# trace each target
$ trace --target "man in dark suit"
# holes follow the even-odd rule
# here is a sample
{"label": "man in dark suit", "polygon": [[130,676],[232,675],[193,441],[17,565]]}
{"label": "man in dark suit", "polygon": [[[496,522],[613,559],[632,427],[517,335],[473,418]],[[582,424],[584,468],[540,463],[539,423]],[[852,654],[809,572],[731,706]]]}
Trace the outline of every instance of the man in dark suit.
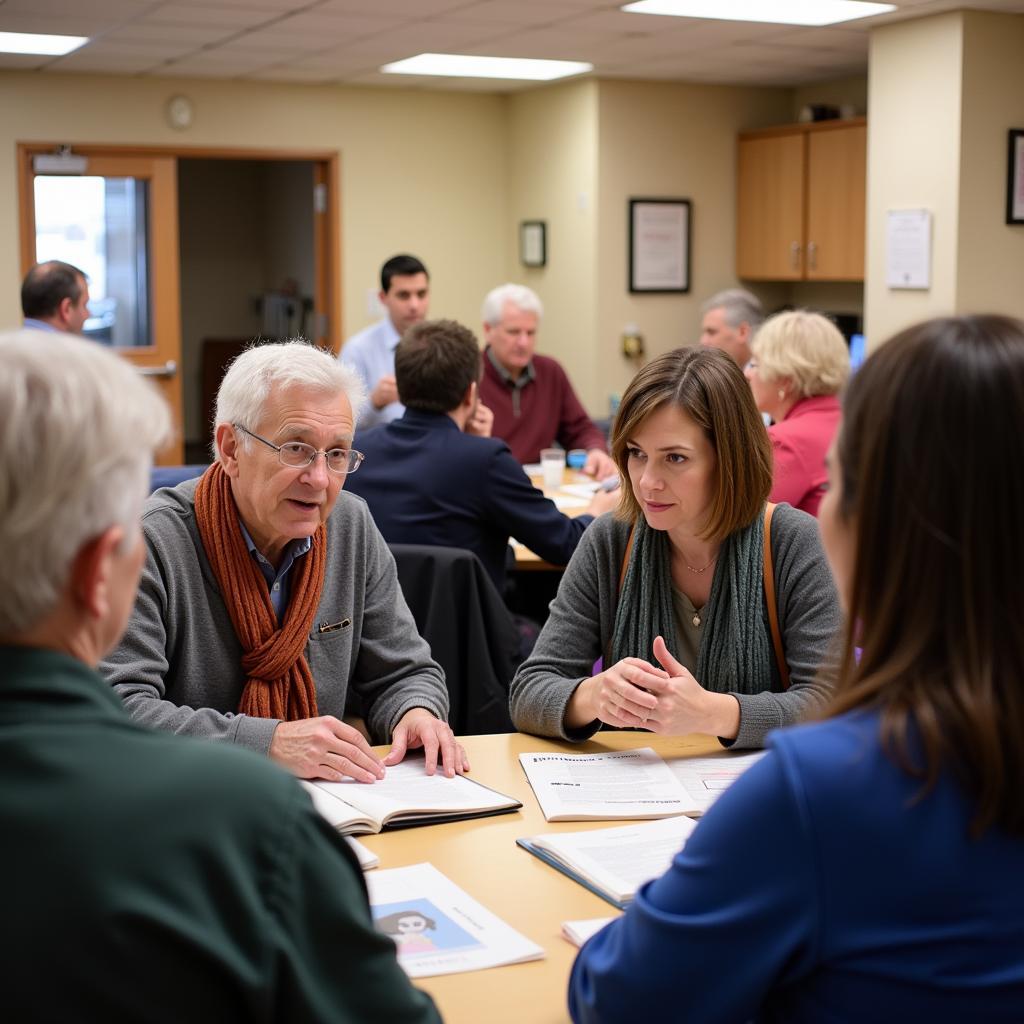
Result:
{"label": "man in dark suit", "polygon": [[592,517],[614,508],[619,492],[597,492],[585,514],[571,520],[534,487],[503,441],[466,432],[481,419],[477,414],[481,359],[477,341],[468,329],[453,321],[428,321],[411,327],[395,350],[395,370],[399,396],[407,411],[391,423],[357,435],[356,446],[366,456],[359,473],[348,479],[347,488],[367,500],[376,524],[389,543],[434,544],[474,550],[500,592],[504,590],[507,542],[512,535],[549,562],[566,564]]}

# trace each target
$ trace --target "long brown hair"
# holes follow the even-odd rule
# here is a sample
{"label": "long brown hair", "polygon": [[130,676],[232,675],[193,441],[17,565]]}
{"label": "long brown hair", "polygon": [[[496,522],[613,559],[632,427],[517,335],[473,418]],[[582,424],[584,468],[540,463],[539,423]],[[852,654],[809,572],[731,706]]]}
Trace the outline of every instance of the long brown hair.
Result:
{"label": "long brown hair", "polygon": [[[936,319],[903,331],[870,357],[849,385],[837,447],[842,488],[837,513],[854,531],[856,555],[848,598],[846,644],[832,714],[870,705],[881,709],[883,741],[904,768],[924,778],[926,793],[947,767],[958,775],[977,808],[971,827],[976,834],[995,824],[1016,835],[1024,834],[1024,533],[1024,323],[1000,315]],[[854,644],[863,648],[857,664]]]}
{"label": "long brown hair", "polygon": [[[651,361],[638,372],[624,393],[612,432],[612,454],[623,481],[629,481],[627,443],[641,428],[643,421],[667,403],[685,412],[704,432],[716,452],[717,464],[713,496],[703,536],[718,541],[739,529],[750,525],[761,512],[772,485],[772,451],[768,436],[745,377],[733,359],[721,351],[704,348],[678,348]],[[630,486],[624,486],[617,516],[633,523],[643,512]]]}

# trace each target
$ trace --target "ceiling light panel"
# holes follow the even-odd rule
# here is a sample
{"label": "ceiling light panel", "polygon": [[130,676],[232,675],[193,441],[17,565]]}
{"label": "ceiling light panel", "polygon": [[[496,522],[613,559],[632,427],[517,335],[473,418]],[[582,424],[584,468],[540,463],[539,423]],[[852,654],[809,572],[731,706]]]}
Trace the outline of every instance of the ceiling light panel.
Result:
{"label": "ceiling light panel", "polygon": [[593,64],[571,61],[428,53],[423,53],[414,57],[383,65],[379,71],[392,74],[427,75],[436,76],[547,81],[593,71]]}
{"label": "ceiling light panel", "polygon": [[88,41],[88,37],[64,35],[54,35],[8,32],[0,32],[0,52],[8,53],[42,55],[64,55],[79,48]]}
{"label": "ceiling light panel", "polygon": [[858,0],[640,0],[620,8],[629,13],[675,16],[693,18],[817,26],[827,25],[890,13],[896,9],[896,5]]}

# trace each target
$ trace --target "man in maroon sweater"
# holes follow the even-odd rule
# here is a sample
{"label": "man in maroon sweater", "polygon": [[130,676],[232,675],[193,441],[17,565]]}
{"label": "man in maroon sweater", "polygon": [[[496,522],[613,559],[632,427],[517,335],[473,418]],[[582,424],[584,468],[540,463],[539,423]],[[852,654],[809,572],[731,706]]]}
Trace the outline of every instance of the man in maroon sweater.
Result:
{"label": "man in maroon sweater", "polygon": [[599,479],[615,474],[617,469],[608,454],[605,439],[581,405],[562,366],[555,359],[535,354],[537,328],[542,312],[540,300],[530,288],[514,284],[505,284],[491,291],[484,301],[483,312],[485,341],[484,373],[480,385],[480,401],[494,413],[492,435],[505,441],[520,463],[538,463],[541,449],[551,447],[556,441],[566,449],[580,448],[588,451],[584,472]]}

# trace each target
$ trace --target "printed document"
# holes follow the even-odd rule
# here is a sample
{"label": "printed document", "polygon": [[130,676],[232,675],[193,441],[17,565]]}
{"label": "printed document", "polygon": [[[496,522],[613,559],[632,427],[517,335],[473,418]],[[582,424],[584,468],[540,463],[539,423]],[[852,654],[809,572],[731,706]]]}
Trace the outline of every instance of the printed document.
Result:
{"label": "printed document", "polygon": [[517,840],[519,845],[621,909],[631,902],[640,886],[665,872],[696,826],[697,822],[687,817],[675,817],[657,821],[640,822],[626,826],[568,833],[550,833]]}
{"label": "printed document", "polygon": [[712,804],[744,771],[763,757],[767,751],[762,750],[754,752],[739,754],[724,752],[706,757],[672,759],[668,764],[669,769],[684,787],[690,798],[698,807],[700,813],[704,813]]}
{"label": "printed document", "polygon": [[544,949],[524,937],[476,901],[430,864],[421,863],[405,867],[377,871],[367,877],[372,914],[376,928],[394,939],[400,964],[409,976],[415,978],[471,971],[544,958]]}
{"label": "printed document", "polygon": [[650,747],[635,750],[590,754],[534,753],[520,754],[520,761],[545,816],[550,821],[640,819],[699,813],[701,809],[661,758]]}

